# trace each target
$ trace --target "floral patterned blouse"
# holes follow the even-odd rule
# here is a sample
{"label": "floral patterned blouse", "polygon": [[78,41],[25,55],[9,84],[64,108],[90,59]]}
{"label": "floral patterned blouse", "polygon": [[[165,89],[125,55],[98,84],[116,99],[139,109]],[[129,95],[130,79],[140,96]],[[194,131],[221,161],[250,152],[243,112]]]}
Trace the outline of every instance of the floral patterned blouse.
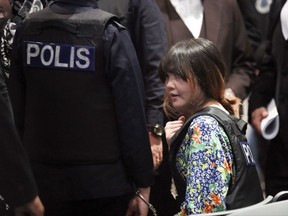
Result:
{"label": "floral patterned blouse", "polygon": [[210,116],[204,115],[203,116],[199,116],[192,121],[184,140],[180,147],[176,156],[176,166],[179,172],[186,181],[186,190],[185,199],[181,206],[181,211],[176,215],[184,215],[204,213],[214,212],[226,210],[225,200],[228,190],[230,181],[235,173],[235,169],[232,162],[233,158],[232,152],[229,140],[223,128],[218,124],[217,120]]}

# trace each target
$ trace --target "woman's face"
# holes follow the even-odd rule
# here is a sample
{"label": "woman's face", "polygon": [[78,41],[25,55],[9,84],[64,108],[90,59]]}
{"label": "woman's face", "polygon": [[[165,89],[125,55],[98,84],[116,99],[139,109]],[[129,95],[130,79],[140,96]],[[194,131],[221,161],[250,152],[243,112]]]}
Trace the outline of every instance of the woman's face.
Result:
{"label": "woman's face", "polygon": [[190,113],[193,108],[193,99],[196,99],[200,92],[196,89],[200,89],[196,86],[194,86],[189,82],[184,80],[178,76],[172,74],[168,74],[168,75],[165,82],[165,89],[166,93],[170,99],[172,105],[178,112],[183,113]]}

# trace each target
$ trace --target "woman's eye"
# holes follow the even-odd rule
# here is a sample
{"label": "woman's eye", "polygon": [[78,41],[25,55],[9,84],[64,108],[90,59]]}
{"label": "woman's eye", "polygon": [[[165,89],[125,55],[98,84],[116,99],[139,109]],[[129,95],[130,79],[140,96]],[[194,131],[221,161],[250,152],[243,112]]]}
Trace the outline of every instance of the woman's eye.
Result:
{"label": "woman's eye", "polygon": [[175,73],[174,78],[177,80],[181,80],[179,79],[183,80],[182,76],[181,78],[180,75],[176,75]]}

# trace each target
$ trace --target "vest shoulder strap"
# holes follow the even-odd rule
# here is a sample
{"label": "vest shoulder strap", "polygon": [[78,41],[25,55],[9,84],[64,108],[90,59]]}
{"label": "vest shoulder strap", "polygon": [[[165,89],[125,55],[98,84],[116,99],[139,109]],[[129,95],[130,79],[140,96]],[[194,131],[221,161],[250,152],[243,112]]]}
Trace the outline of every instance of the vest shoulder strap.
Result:
{"label": "vest shoulder strap", "polygon": [[235,116],[229,115],[220,109],[215,107],[207,107],[203,109],[196,113],[187,120],[179,131],[172,138],[169,143],[171,146],[173,142],[174,144],[176,140],[183,139],[186,133],[189,126],[193,120],[194,119],[199,116],[204,115],[208,115],[214,117],[224,129],[226,133],[230,133],[227,129],[227,122],[228,122],[235,126],[233,126],[233,131],[236,135],[245,134],[247,128],[247,124],[244,120],[236,118]]}
{"label": "vest shoulder strap", "polygon": [[110,13],[115,14],[118,18],[121,24],[127,27],[128,23],[128,16],[130,5],[130,0],[116,0],[118,1],[112,0],[99,0],[98,3],[99,8]]}

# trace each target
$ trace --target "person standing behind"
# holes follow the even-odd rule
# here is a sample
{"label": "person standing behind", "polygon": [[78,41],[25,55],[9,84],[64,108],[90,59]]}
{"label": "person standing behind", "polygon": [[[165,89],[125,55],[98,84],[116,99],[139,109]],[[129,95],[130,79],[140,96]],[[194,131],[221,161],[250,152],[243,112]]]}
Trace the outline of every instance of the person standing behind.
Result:
{"label": "person standing behind", "polygon": [[249,39],[252,46],[256,62],[257,62],[257,60],[261,59],[262,53],[262,47],[261,43],[263,42],[266,37],[268,24],[268,16],[272,0],[237,0],[240,10],[243,16],[244,21]]}
{"label": "person standing behind", "polygon": [[255,70],[252,66],[253,60],[251,53],[251,49],[242,15],[239,8],[236,0],[203,0],[184,1],[174,0],[156,0],[166,23],[166,29],[168,37],[168,43],[170,47],[177,42],[187,39],[200,37],[205,38],[213,42],[217,47],[224,58],[227,69],[227,73],[225,74],[226,90],[226,96],[232,98],[235,96],[242,100],[246,98],[250,92],[255,76]]}
{"label": "person standing behind", "polygon": [[[1,148],[0,155],[0,171],[1,175],[0,182],[0,197],[4,199],[0,201],[4,203],[4,208],[0,210],[0,215],[14,215],[14,211],[17,216],[25,215],[25,214],[37,216],[44,216],[44,207],[38,195],[38,191],[30,165],[26,154],[21,143],[14,123],[13,115],[7,88],[4,78],[2,65],[0,65],[0,143]],[[12,14],[11,2],[8,0],[0,0],[0,4],[1,16],[0,20],[1,26],[1,35],[5,25]]]}
{"label": "person standing behind", "polygon": [[0,154],[0,171],[1,175],[0,182],[0,193],[9,207],[8,212],[0,212],[1,215],[10,214],[15,215],[11,212],[15,211],[16,216],[21,216],[26,214],[36,216],[44,216],[44,207],[38,195],[38,191],[27,155],[24,150],[19,138],[14,122],[10,101],[5,81],[1,69],[0,73],[0,145],[1,149]]}
{"label": "person standing behind", "polygon": [[98,2],[100,10],[101,9],[116,15],[129,32],[136,51],[142,74],[145,91],[145,105],[147,124],[150,135],[150,142],[153,155],[153,161],[155,170],[159,167],[162,160],[162,146],[160,133],[153,133],[153,130],[161,130],[163,127],[163,110],[162,106],[163,102],[163,84],[158,75],[158,68],[160,60],[167,48],[167,38],[165,29],[165,25],[158,7],[154,0],[105,0],[99,0]]}
{"label": "person standing behind", "polygon": [[[250,53],[250,46],[242,16],[238,6],[236,0],[188,0],[178,1],[180,0],[156,0],[166,24],[166,31],[168,39],[168,46],[171,47],[177,42],[188,39],[201,37],[208,39],[215,44],[224,58],[227,68],[225,76],[226,87],[226,98],[235,99],[239,102],[233,106],[235,110],[240,110],[239,103],[248,96],[255,76],[255,71],[253,67],[253,59]],[[155,195],[155,200],[160,202],[159,206],[163,206],[163,208],[167,208],[166,204],[156,197],[168,190],[165,188],[161,189],[165,184],[156,184],[152,189],[151,199],[154,199],[153,190],[156,189],[162,191]],[[170,180],[166,170],[159,175],[165,175],[170,188]],[[163,141],[163,149],[167,149],[166,145]],[[163,158],[167,157],[164,152]],[[165,166],[165,159],[162,166]]]}
{"label": "person standing behind", "polygon": [[9,77],[10,60],[13,41],[14,36],[17,28],[17,25],[30,13],[38,11],[42,9],[46,6],[47,2],[46,0],[11,0],[12,7],[11,10],[12,13],[5,25],[3,29],[3,32],[1,36],[1,45],[0,49],[1,55],[1,66],[3,70],[3,75],[5,79],[8,79]]}
{"label": "person standing behind", "polygon": [[[168,121],[165,127],[166,137],[170,145],[169,159],[176,188],[173,192],[180,204],[181,211],[177,215],[181,216],[195,214],[216,212],[243,207],[262,201],[263,197],[253,156],[246,152],[251,152],[249,145],[246,141],[235,138],[231,135],[241,133],[236,125],[239,121],[234,115],[233,105],[235,101],[227,100],[224,95],[225,84],[224,80],[225,64],[221,55],[214,44],[207,39],[197,38],[176,43],[161,60],[159,71],[161,79],[165,84],[165,92],[164,109],[167,116],[178,119],[174,121]],[[211,111],[219,116],[224,123],[220,123],[215,116],[208,115]],[[181,134],[177,133],[181,127]]]}
{"label": "person standing behind", "polygon": [[[255,67],[257,71],[257,74],[259,74],[259,65],[263,58],[266,44],[266,37],[268,28],[269,16],[269,12],[271,4],[274,0],[237,0],[240,9],[243,15],[244,20],[247,31],[248,36],[253,49],[253,54],[255,61]],[[266,161],[267,155],[267,151],[269,143],[262,136],[255,132],[252,126],[248,124],[246,132],[246,135],[249,142],[256,161],[258,173],[261,180],[261,184],[264,192],[265,191],[264,168]],[[248,121],[248,104],[249,96],[243,102],[243,116],[242,118],[246,121]]]}
{"label": "person standing behind", "polygon": [[[123,26],[118,23],[113,15],[98,9],[97,0],[84,0],[75,2],[74,0],[57,0],[50,2],[49,6],[42,10],[28,15],[21,26],[17,29],[12,51],[10,77],[8,81],[8,88],[15,117],[16,124],[24,146],[27,151],[39,189],[40,196],[45,206],[47,216],[55,216],[61,212],[61,216],[86,215],[127,215],[147,215],[148,206],[143,200],[149,201],[150,186],[153,182],[153,165],[145,119],[144,104],[144,92],[141,74],[136,54],[128,33]],[[136,196],[134,191],[139,191]]]}
{"label": "person standing behind", "polygon": [[288,13],[287,12],[288,4],[286,0],[274,0],[271,6],[269,16],[269,24],[267,34],[267,45],[264,56],[260,65],[260,73],[254,86],[249,99],[249,106],[248,111],[249,117],[249,121],[256,131],[261,135],[260,125],[262,120],[268,115],[266,107],[273,97],[275,99],[279,115],[279,131],[276,137],[270,141],[267,153],[267,160],[264,171],[265,177],[265,186],[267,195],[275,195],[278,191],[288,190],[288,171],[287,169],[288,159],[287,124],[287,76],[287,65],[288,61],[287,36]]}

